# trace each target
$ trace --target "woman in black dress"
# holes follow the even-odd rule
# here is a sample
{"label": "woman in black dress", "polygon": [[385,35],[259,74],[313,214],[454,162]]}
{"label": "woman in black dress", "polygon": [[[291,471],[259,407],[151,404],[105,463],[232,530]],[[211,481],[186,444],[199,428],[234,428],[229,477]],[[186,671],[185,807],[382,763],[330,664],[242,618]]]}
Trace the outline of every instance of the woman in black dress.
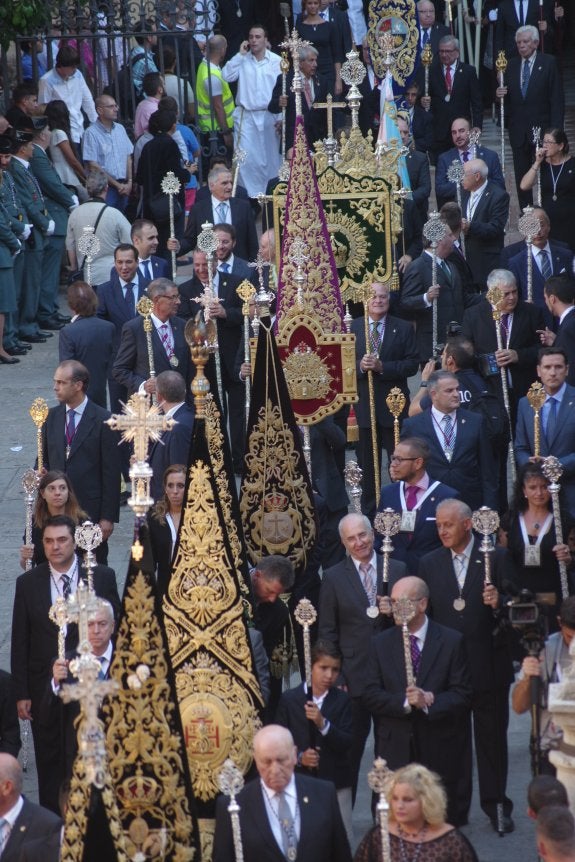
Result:
{"label": "woman in black dress", "polygon": [[537,149],[534,163],[521,181],[521,189],[526,191],[535,187],[538,171],[541,175],[541,203],[550,220],[550,239],[563,241],[575,252],[575,232],[572,227],[575,216],[575,158],[569,156],[569,144],[566,134],[562,129],[552,128],[545,130],[541,147]]}
{"label": "woman in black dress", "polygon": [[[528,462],[518,472],[512,504],[508,512],[502,520],[502,529],[506,537],[506,544],[515,566],[517,585],[522,589],[528,589],[533,595],[542,594],[546,597],[541,604],[545,611],[550,631],[556,631],[558,627],[556,618],[559,606],[562,600],[559,562],[565,562],[568,567],[572,562],[571,551],[566,543],[557,544],[549,483],[543,474],[540,464]],[[567,525],[563,525],[563,536],[568,536]]]}
{"label": "woman in black dress", "polygon": [[184,465],[176,464],[168,467],[165,472],[163,479],[164,495],[148,513],[148,524],[153,557],[155,565],[157,581],[160,597],[166,592],[171,574],[172,559],[182,512],[186,475],[186,469]]}
{"label": "woman in black dress", "polygon": [[335,96],[340,96],[342,92],[341,65],[345,58],[340,55],[340,47],[336,25],[329,21],[324,20],[319,13],[320,5],[320,0],[302,0],[302,14],[296,22],[296,29],[303,40],[307,40],[318,52],[318,58],[317,73],[328,80],[328,92]]}

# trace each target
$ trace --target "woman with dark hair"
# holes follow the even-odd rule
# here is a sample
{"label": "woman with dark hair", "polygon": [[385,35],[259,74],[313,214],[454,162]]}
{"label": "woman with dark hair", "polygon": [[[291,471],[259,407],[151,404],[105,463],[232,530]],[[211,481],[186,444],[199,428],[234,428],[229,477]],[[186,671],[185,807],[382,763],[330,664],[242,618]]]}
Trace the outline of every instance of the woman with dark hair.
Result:
{"label": "woman with dark hair", "polygon": [[77,195],[81,203],[89,199],[84,184],[86,177],[84,169],[71,144],[70,114],[65,101],[57,99],[46,104],[45,113],[51,133],[51,138],[49,148],[49,155],[61,180],[73,193]]}
{"label": "woman with dark hair", "polygon": [[325,77],[329,82],[328,91],[338,97],[342,92],[341,65],[345,58],[340,55],[340,42],[336,24],[326,20],[319,14],[320,8],[320,0],[302,0],[302,14],[297,18],[295,27],[301,38],[309,42],[318,52],[317,73]]}
{"label": "woman with dark hair", "polygon": [[538,171],[541,175],[541,205],[549,217],[551,226],[550,239],[564,241],[575,252],[575,232],[573,228],[573,220],[575,216],[575,158],[569,155],[569,144],[565,131],[558,128],[545,129],[541,147],[537,149],[534,163],[522,179],[519,187],[526,192],[536,186]]}
{"label": "woman with dark hair", "polygon": [[186,476],[186,469],[184,465],[175,464],[168,467],[164,473],[163,482],[164,494],[148,513],[148,525],[153,558],[155,563],[156,575],[160,597],[167,591],[171,570],[173,552],[175,545],[183,507]]}
{"label": "woman with dark hair", "polygon": [[[500,537],[507,546],[515,567],[517,585],[522,589],[527,589],[533,594],[546,594],[547,598],[543,604],[548,621],[550,631],[556,631],[558,627],[556,617],[562,599],[559,566],[559,562],[564,562],[569,566],[572,562],[572,556],[567,543],[557,543],[549,483],[538,463],[528,462],[518,471],[512,502],[509,510],[502,520]],[[563,536],[568,536],[567,525],[563,525]]]}
{"label": "woman with dark hair", "polygon": [[20,566],[25,569],[27,560],[31,560],[34,566],[46,561],[42,540],[42,531],[46,521],[50,518],[60,515],[65,515],[70,517],[78,524],[88,519],[88,515],[81,509],[69,479],[65,473],[57,470],[53,470],[42,475],[38,487],[38,492],[33,516],[32,541],[31,545],[23,545],[20,550]]}
{"label": "woman with dark hair", "polygon": [[[422,765],[412,763],[394,772],[386,794],[389,805],[390,862],[406,862],[410,860],[420,862],[478,862],[476,853],[465,836],[445,820],[447,803],[445,791],[438,776]],[[361,842],[354,857],[354,862],[378,862],[382,859],[381,832],[378,824],[368,832]]]}

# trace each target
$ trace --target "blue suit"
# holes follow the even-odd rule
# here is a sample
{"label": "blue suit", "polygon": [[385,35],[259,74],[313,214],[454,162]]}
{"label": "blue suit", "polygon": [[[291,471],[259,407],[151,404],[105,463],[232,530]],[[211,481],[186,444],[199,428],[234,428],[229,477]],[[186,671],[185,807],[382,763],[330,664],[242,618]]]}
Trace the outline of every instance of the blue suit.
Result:
{"label": "blue suit", "polygon": [[99,319],[95,316],[78,318],[64,327],[59,333],[59,361],[74,359],[82,363],[89,370],[90,380],[86,393],[91,400],[103,408],[107,408],[106,386],[112,363],[115,332],[114,325],[109,321]]}
{"label": "blue suit", "polygon": [[[573,253],[569,248],[559,245],[550,239],[549,244],[551,256],[552,275],[566,274],[572,276],[573,272]],[[527,297],[527,248],[525,244],[521,251],[509,259],[508,268],[514,275],[520,291],[520,295],[525,301]],[[552,317],[546,306],[544,298],[544,286],[545,280],[536,261],[533,259],[532,274],[532,281],[533,303],[544,310],[546,325],[552,327]],[[538,250],[533,245],[533,251],[537,254]]]}
{"label": "blue suit", "polygon": [[[171,278],[171,267],[167,260],[156,255],[151,255],[149,259],[152,267],[152,280],[162,277]],[[150,279],[143,273],[142,261],[139,262],[139,276],[146,284]],[[112,267],[111,274],[111,279],[115,271]]]}
{"label": "blue suit", "polygon": [[[416,511],[416,520],[414,533],[402,531],[392,537],[393,549],[391,557],[406,563],[409,574],[416,574],[420,558],[431,551],[442,546],[436,528],[435,514],[438,504],[446,499],[459,499],[460,495],[456,488],[440,483],[425,499]],[[394,482],[382,487],[378,509],[379,513],[385,508],[391,508],[400,514],[402,510],[400,490],[404,482]],[[376,552],[380,549],[382,539],[378,536],[375,543]],[[430,488],[434,480],[430,478]]]}
{"label": "blue suit", "polygon": [[[460,160],[460,151],[455,147],[441,153],[438,157],[435,178],[435,187],[438,210],[446,202],[456,200],[456,191],[455,184],[449,181],[447,177],[447,172],[454,160]],[[493,150],[479,146],[476,150],[476,158],[481,159],[485,162],[488,168],[488,178],[505,190],[505,183],[498,154]]]}
{"label": "blue suit", "polygon": [[194,410],[183,403],[174,414],[173,418],[177,423],[172,429],[163,433],[161,439],[152,445],[149,455],[149,464],[153,471],[153,476],[151,482],[151,495],[156,501],[163,495],[163,476],[166,469],[173,464],[182,464],[187,467],[189,459],[190,449],[194,420]]}
{"label": "blue suit", "polygon": [[[564,471],[560,483],[570,516],[575,517],[575,387],[567,385],[558,410],[555,431],[551,440],[547,441],[547,436],[541,424],[540,447],[541,456],[553,455],[559,459]],[[519,402],[516,427],[515,452],[518,466],[525,464],[534,453],[534,413],[525,396]],[[541,411],[540,416],[545,412],[545,405]]]}

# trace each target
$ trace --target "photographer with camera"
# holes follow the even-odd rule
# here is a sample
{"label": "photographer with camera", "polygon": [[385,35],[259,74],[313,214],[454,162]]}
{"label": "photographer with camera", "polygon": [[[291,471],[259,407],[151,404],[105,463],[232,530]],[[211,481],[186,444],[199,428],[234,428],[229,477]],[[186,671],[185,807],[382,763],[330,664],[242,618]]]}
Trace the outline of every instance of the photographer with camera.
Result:
{"label": "photographer with camera", "polygon": [[[515,627],[519,629],[531,626],[523,640],[529,648],[530,654],[524,658],[521,670],[521,677],[512,690],[512,708],[518,714],[526,713],[535,704],[538,708],[538,720],[532,730],[532,758],[537,767],[533,772],[555,775],[555,768],[549,761],[549,751],[559,748],[563,735],[562,730],[553,721],[547,709],[549,683],[560,682],[566,669],[570,665],[572,660],[569,654],[569,646],[575,634],[575,596],[570,596],[561,603],[558,617],[559,631],[550,635],[541,651],[537,651],[543,640],[539,641],[536,623],[528,623],[514,622]],[[518,607],[518,602],[510,605],[510,618],[513,623],[514,609]],[[522,602],[523,607],[530,603]]]}

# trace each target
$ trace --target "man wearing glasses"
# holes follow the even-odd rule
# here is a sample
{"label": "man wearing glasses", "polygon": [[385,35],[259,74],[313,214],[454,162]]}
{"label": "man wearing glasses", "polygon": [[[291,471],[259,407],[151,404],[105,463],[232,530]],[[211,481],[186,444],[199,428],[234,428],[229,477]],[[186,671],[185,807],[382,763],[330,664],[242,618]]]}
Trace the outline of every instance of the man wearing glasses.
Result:
{"label": "man wearing glasses", "polygon": [[152,342],[154,369],[155,374],[151,374],[146,335],[144,328],[144,318],[140,315],[126,322],[123,328],[120,343],[112,371],[115,380],[128,389],[128,396],[138,391],[154,395],[156,391],[155,375],[167,370],[174,370],[181,374],[186,382],[186,390],[190,399],[191,395],[189,387],[193,373],[189,357],[189,350],[184,337],[184,321],[176,316],[179,308],[180,298],[177,286],[167,278],[157,278],[148,285],[147,292],[153,306],[151,317],[152,325]]}
{"label": "man wearing glasses", "polygon": [[124,212],[132,189],[132,160],[133,146],[123,125],[117,122],[118,106],[112,96],[102,95],[94,100],[98,119],[90,125],[84,134],[82,147],[84,160],[87,169],[101,168],[106,173],[108,181],[108,190],[105,203]]}

